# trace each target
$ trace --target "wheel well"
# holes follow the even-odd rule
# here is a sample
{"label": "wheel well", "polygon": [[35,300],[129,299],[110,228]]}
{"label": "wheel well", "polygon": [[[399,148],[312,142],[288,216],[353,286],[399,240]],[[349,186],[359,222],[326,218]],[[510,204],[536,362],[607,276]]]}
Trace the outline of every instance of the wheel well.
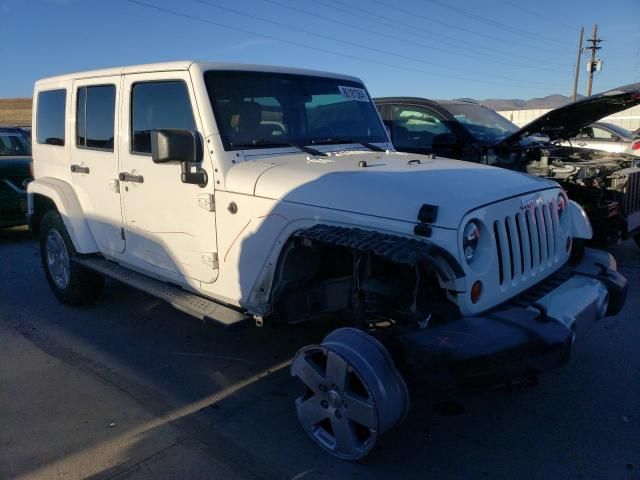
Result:
{"label": "wheel well", "polygon": [[418,322],[448,320],[459,315],[456,306],[447,299],[446,290],[442,288],[437,269],[423,258],[414,264],[403,263],[369,251],[361,251],[354,247],[310,240],[304,237],[291,237],[281,252],[273,280],[269,301],[273,318],[282,323],[294,324],[336,313],[348,313],[348,318],[363,327],[376,322]]}
{"label": "wheel well", "polygon": [[57,208],[55,204],[50,198],[40,194],[33,194],[32,200],[33,202],[33,208],[30,221],[30,225],[32,230],[34,234],[39,235],[40,226],[41,220],[45,213],[50,210],[54,210],[57,211]]}

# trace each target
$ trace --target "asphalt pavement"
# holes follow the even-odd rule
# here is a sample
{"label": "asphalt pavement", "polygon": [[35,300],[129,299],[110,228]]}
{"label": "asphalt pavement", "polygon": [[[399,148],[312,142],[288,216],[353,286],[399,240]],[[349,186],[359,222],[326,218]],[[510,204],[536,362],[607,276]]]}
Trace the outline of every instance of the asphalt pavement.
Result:
{"label": "asphalt pavement", "polygon": [[579,333],[570,362],[562,368],[541,376],[539,384],[516,392],[503,389],[464,394],[434,402],[429,394],[413,396],[409,416],[402,425],[382,437],[372,454],[360,462],[338,461],[319,450],[299,427],[292,402],[301,390],[288,371],[288,362],[299,347],[322,340],[322,327],[304,324],[285,330],[253,327],[225,330],[200,323],[155,299],[110,280],[97,304],[72,309],[59,303],[48,288],[40,261],[38,244],[23,227],[0,231],[0,479],[256,479],[387,479],[640,479],[640,249],[628,241],[612,249],[630,283],[629,301],[621,313]]}

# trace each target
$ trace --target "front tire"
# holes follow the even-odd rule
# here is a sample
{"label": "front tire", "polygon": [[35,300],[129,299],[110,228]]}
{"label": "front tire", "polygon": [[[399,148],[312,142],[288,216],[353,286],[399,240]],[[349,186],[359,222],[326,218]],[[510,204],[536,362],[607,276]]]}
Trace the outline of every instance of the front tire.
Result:
{"label": "front tire", "polygon": [[368,454],[375,445],[378,437],[401,422],[408,410],[409,398],[405,383],[384,346],[376,339],[364,332],[353,328],[340,328],[330,333],[320,345],[307,346],[298,351],[292,362],[291,374],[299,379],[304,387],[304,394],[295,401],[296,409],[301,426],[316,444],[336,457],[349,460],[358,460]]}
{"label": "front tire", "polygon": [[94,272],[88,270],[73,262],[73,258],[78,255],[70,238],[60,214],[54,210],[50,210],[43,215],[40,228],[40,248],[42,261],[47,280],[54,294],[60,302],[69,305],[78,305],[90,303],[96,300],[100,293],[104,284],[104,278]]}

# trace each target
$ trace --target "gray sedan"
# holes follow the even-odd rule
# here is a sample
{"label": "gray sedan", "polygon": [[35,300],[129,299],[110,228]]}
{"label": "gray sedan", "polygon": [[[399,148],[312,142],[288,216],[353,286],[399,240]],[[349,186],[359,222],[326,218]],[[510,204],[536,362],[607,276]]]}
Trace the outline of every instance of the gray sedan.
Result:
{"label": "gray sedan", "polygon": [[[633,133],[617,125],[603,122],[597,122],[582,128],[576,137],[569,139],[572,146],[606,151],[614,153],[623,153],[640,156],[640,141],[634,140]],[[562,144],[568,145],[569,141]]]}

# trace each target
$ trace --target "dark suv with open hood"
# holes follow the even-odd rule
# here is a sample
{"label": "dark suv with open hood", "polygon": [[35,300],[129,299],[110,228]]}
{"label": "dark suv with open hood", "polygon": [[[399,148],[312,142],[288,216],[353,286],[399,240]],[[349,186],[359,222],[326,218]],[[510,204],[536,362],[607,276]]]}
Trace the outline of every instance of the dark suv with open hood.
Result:
{"label": "dark suv with open hood", "polygon": [[27,184],[32,180],[31,167],[32,162],[31,153],[31,143],[29,138],[22,129],[10,127],[0,127],[0,228],[26,224],[27,198]]}
{"label": "dark suv with open hood", "polygon": [[411,97],[390,97],[374,99],[390,132],[395,148],[400,151],[427,154],[488,164],[550,178],[560,183],[573,199],[582,204],[589,216],[594,228],[594,241],[601,244],[632,236],[640,246],[640,159],[632,155],[581,148],[575,145],[559,145],[564,140],[572,139],[584,127],[604,117],[640,104],[640,84],[633,84],[592,96],[548,112],[541,117],[520,128],[494,111],[478,103],[469,101],[437,101]]}

